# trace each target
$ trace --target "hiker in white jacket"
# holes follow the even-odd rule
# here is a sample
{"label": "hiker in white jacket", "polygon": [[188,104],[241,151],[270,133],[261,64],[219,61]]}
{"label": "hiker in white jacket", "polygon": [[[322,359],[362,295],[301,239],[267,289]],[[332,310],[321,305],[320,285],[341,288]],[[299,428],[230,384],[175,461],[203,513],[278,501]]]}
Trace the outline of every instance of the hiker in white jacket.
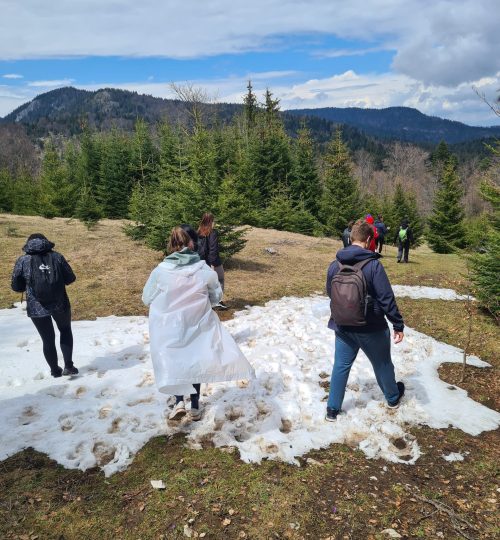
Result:
{"label": "hiker in white jacket", "polygon": [[220,301],[222,292],[217,275],[193,250],[193,242],[185,231],[176,226],[172,231],[168,247],[170,254],[152,272],[144,288],[142,299],[145,304],[150,306],[149,317],[150,347],[156,382],[160,392],[176,395],[176,404],[168,419],[178,420],[186,414],[184,395],[191,394],[191,418],[196,421],[202,417],[199,405],[200,383],[206,383],[254,378],[254,371],[227,330],[222,325],[211,307]]}

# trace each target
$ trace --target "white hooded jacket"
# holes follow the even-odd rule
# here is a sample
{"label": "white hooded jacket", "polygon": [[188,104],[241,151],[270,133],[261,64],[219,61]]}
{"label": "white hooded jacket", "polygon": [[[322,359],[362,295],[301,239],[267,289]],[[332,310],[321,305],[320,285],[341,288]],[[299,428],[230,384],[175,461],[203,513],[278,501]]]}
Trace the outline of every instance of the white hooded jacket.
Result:
{"label": "white hooded jacket", "polygon": [[253,369],[229,333],[222,325],[211,307],[220,301],[222,294],[217,275],[204,261],[200,261],[199,256],[187,249],[169,256],[153,270],[144,288],[142,299],[145,304],[150,306],[149,319],[150,347],[156,382],[160,392],[176,395],[185,395],[193,393],[193,384],[246,379],[255,377]]}

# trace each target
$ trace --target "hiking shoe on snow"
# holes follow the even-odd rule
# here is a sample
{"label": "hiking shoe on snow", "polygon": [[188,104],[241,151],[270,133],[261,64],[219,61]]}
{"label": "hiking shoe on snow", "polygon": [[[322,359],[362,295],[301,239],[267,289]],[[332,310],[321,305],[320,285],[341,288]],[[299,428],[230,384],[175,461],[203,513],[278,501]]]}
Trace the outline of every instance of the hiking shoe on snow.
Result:
{"label": "hiking shoe on snow", "polygon": [[186,415],[186,410],[184,401],[181,401],[175,405],[172,411],[169,416],[169,420],[179,420]]}
{"label": "hiking shoe on snow", "polygon": [[202,413],[201,409],[199,408],[195,408],[191,407],[190,412],[189,412],[191,420],[195,421],[199,421],[201,419]]}
{"label": "hiking shoe on snow", "polygon": [[228,308],[229,307],[222,302],[220,302],[214,306],[213,307],[214,309],[219,310],[227,310]]}
{"label": "hiking shoe on snow", "polygon": [[65,376],[71,375],[75,375],[79,373],[79,370],[74,366],[70,366],[72,367],[65,367],[63,371],[62,370],[62,375]]}
{"label": "hiking shoe on snow", "polygon": [[336,420],[337,416],[339,413],[339,411],[333,408],[327,407],[327,412],[325,418],[326,421],[333,422]]}
{"label": "hiking shoe on snow", "polygon": [[61,367],[57,367],[57,369],[51,369],[51,373],[52,377],[57,378],[62,376],[63,372],[62,368]]}
{"label": "hiking shoe on snow", "polygon": [[397,384],[399,391],[399,396],[396,401],[387,404],[388,408],[391,409],[397,409],[399,406],[401,400],[404,395],[405,391],[405,387],[404,383],[400,381],[401,382],[397,382]]}

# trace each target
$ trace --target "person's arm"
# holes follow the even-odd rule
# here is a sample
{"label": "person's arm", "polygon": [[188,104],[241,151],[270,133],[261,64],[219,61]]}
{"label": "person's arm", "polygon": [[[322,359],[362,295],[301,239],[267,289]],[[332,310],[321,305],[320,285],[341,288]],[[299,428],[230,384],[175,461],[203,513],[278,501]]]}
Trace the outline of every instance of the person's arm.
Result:
{"label": "person's arm", "polygon": [[158,287],[157,272],[155,268],[150,275],[144,287],[142,297],[142,302],[148,307],[158,295],[160,293],[160,289]]}
{"label": "person's arm", "polygon": [[395,332],[400,333],[404,332],[404,322],[398,308],[392,288],[384,268],[377,260],[372,265],[372,283],[374,295],[374,298],[381,308],[384,313],[392,324]]}
{"label": "person's arm", "polygon": [[208,290],[209,299],[212,306],[216,305],[222,300],[223,292],[219,282],[217,273],[209,267],[207,265],[204,270],[206,274],[206,279]]}
{"label": "person's arm", "polygon": [[25,256],[23,256],[18,258],[15,264],[12,275],[11,282],[11,287],[13,291],[18,292],[25,292],[26,288],[26,282],[23,271],[23,261],[25,260]]}
{"label": "person's arm", "polygon": [[72,283],[76,280],[76,277],[71,267],[64,257],[64,256],[60,255],[60,259],[62,272],[64,280],[65,285],[68,285]]}
{"label": "person's arm", "polygon": [[339,266],[337,261],[333,261],[330,265],[327,272],[326,287],[326,291],[327,295],[331,298],[331,286],[332,280],[336,273],[338,273],[339,267]]}
{"label": "person's arm", "polygon": [[211,266],[216,266],[220,264],[218,235],[217,231],[213,230],[210,234],[207,240],[208,242],[208,259],[207,263]]}
{"label": "person's arm", "polygon": [[407,233],[410,244],[413,244],[414,242],[414,238],[412,230],[409,226],[407,232]]}

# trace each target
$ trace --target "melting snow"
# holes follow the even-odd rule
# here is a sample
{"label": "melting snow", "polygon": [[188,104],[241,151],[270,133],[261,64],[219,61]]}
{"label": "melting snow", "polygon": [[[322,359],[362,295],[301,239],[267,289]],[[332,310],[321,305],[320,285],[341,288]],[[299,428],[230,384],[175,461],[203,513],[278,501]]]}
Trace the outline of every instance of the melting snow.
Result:
{"label": "melting snow", "polygon": [[[333,360],[334,333],[326,328],[329,309],[326,297],[315,296],[307,298],[286,298],[240,312],[226,325],[256,370],[256,380],[202,385],[203,418],[200,422],[169,424],[165,419],[173,399],[156,391],[149,353],[147,319],[143,317],[109,317],[74,323],[75,363],[80,370],[80,377],[52,379],[42,355],[41,342],[32,324],[20,307],[0,311],[0,423],[3,427],[0,448],[1,460],[30,445],[68,468],[86,469],[98,465],[109,475],[128,466],[139,449],[152,437],[181,431],[186,433],[189,443],[196,448],[209,441],[219,447],[237,447],[244,462],[258,462],[266,457],[296,463],[296,457],[334,443],[344,443],[358,447],[370,458],[380,457],[393,462],[415,463],[420,454],[418,442],[408,432],[410,426],[424,424],[434,428],[456,427],[473,435],[499,427],[500,414],[471,400],[465,391],[441,381],[436,371],[442,362],[462,362],[462,351],[408,328],[403,343],[392,348],[397,376],[405,381],[408,393],[397,411],[388,411],[367,359],[361,352],[352,369],[343,411],[335,423],[324,422],[326,391]],[[482,368],[489,365],[475,357],[469,357],[468,363]]]}
{"label": "melting snow", "polygon": [[429,287],[425,286],[417,286],[393,285],[392,287],[396,296],[401,297],[408,297],[414,299],[436,299],[449,301],[460,300],[467,300],[468,296],[466,295],[460,295],[455,291],[451,289]]}
{"label": "melting snow", "polygon": [[451,462],[458,461],[462,461],[464,460],[464,456],[461,454],[456,452],[452,452],[447,455],[445,455],[443,454],[442,456],[446,461]]}

